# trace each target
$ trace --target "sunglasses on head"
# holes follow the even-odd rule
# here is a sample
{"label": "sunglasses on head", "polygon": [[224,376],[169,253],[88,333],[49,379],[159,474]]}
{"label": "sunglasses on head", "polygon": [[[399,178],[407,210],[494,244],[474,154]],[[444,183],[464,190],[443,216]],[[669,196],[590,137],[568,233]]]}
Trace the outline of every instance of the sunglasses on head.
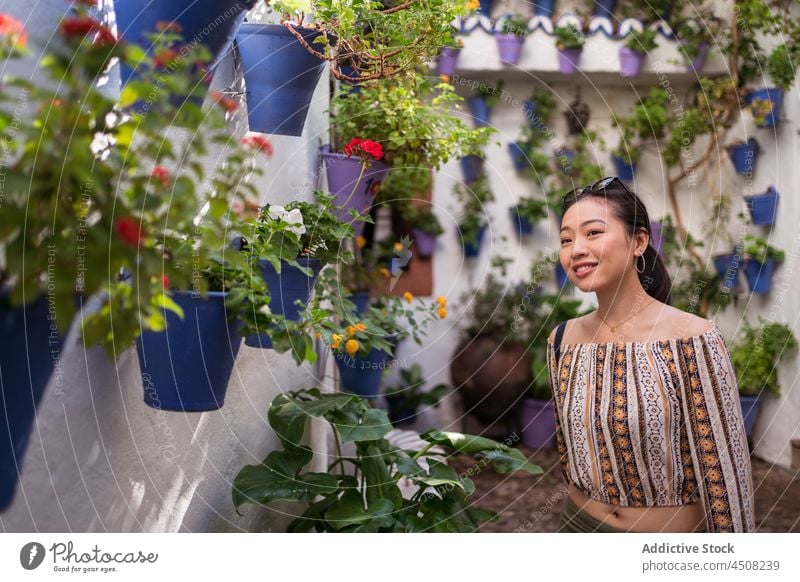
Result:
{"label": "sunglasses on head", "polygon": [[630,195],[634,195],[619,177],[614,176],[612,177],[606,177],[590,185],[573,189],[565,194],[562,199],[564,201],[568,200],[572,197],[576,198],[585,193],[602,191],[614,185],[620,185],[624,191]]}

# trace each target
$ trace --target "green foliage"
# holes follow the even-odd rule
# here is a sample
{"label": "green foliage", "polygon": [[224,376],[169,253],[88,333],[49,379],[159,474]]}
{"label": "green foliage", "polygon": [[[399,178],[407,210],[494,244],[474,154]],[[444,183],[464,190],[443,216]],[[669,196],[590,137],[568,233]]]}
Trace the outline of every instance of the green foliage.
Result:
{"label": "green foliage", "polygon": [[437,236],[443,234],[445,231],[437,217],[429,207],[411,207],[410,212],[404,216],[413,224],[414,228],[418,229],[429,234]]}
{"label": "green foliage", "polygon": [[486,205],[494,201],[494,195],[491,190],[490,184],[486,174],[482,174],[477,180],[471,183],[457,183],[454,188],[454,194],[461,209],[461,217],[459,221],[459,229],[465,244],[477,244],[479,229],[487,223],[487,216]]}
{"label": "green foliage", "polygon": [[647,54],[659,47],[656,41],[657,37],[657,32],[650,29],[644,29],[642,32],[634,29],[629,32],[626,37],[624,46],[636,52],[643,54]]}
{"label": "green foliage", "polygon": [[522,197],[514,207],[515,213],[522,218],[526,219],[533,224],[548,217],[547,202],[543,200],[526,197]]}
{"label": "green foliage", "polygon": [[765,392],[777,397],[781,395],[779,386],[777,364],[786,356],[788,351],[796,348],[798,343],[790,327],[785,324],[768,321],[759,316],[758,326],[752,326],[746,322],[741,331],[741,336],[730,349],[731,358],[736,374],[740,393],[747,395],[757,396]]}
{"label": "green foliage", "polygon": [[750,234],[746,234],[744,238],[744,252],[746,257],[763,264],[768,258],[772,258],[776,263],[782,263],[785,257],[785,252],[774,247],[768,244],[766,240],[760,237]]}
{"label": "green foliage", "polygon": [[418,363],[410,367],[402,368],[400,372],[401,383],[395,386],[384,389],[384,395],[387,399],[401,401],[403,409],[415,410],[420,406],[430,406],[437,408],[442,398],[447,394],[448,384],[439,384],[428,390],[424,390],[426,382],[422,368]]}
{"label": "green foliage", "polygon": [[[499,442],[476,436],[432,430],[420,436],[429,444],[420,449],[405,450],[394,447],[384,437],[392,428],[385,411],[371,408],[361,397],[348,394],[322,394],[315,388],[280,394],[272,401],[268,414],[268,421],[281,440],[283,450],[271,452],[261,464],[245,466],[234,479],[231,499],[237,511],[244,504],[264,505],[281,500],[302,502],[307,509],[289,525],[289,532],[340,532],[344,533],[409,532],[475,532],[482,522],[495,518],[495,513],[472,509],[469,505],[469,497],[475,489],[472,481],[441,462],[441,454],[430,449],[437,445],[487,461],[496,472],[508,473],[520,470],[539,475],[541,468],[528,462],[524,454]],[[337,444],[335,459],[324,473],[303,471],[312,458],[312,450],[301,444],[309,417],[325,421],[332,431]],[[403,476],[420,488],[410,499],[404,498],[398,484]],[[342,456],[340,443],[353,442],[357,453],[352,457]]]}
{"label": "green foliage", "polygon": [[522,37],[526,37],[530,32],[528,29],[528,18],[519,13],[512,14],[502,22],[501,30],[503,34],[513,34]]}
{"label": "green foliage", "polygon": [[712,45],[721,28],[719,20],[709,10],[695,10],[691,16],[681,17],[673,24],[673,29],[680,43],[678,48],[684,58],[685,62],[690,63],[699,56],[704,46]]}
{"label": "green foliage", "polygon": [[571,23],[565,26],[559,26],[554,29],[554,34],[556,38],[556,45],[559,50],[574,49],[582,49],[585,43],[585,38],[582,32],[575,25]]}
{"label": "green foliage", "polygon": [[787,44],[782,44],[777,46],[771,51],[767,60],[767,68],[769,75],[775,86],[785,91],[789,91],[794,83],[796,76],[797,64],[800,57],[800,49],[797,44],[791,46]]}
{"label": "green foliage", "polygon": [[505,80],[498,80],[493,84],[487,84],[483,83],[479,84],[476,92],[483,100],[490,109],[496,106],[499,102],[502,96]]}

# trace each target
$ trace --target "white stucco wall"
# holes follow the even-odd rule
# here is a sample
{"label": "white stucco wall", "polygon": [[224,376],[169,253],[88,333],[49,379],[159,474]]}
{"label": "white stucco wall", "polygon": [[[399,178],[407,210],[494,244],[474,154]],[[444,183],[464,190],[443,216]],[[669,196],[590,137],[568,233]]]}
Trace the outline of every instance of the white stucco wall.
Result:
{"label": "white stucco wall", "polygon": [[[0,515],[0,531],[151,532],[204,531],[282,531],[299,508],[290,504],[277,505],[268,510],[246,505],[238,517],[231,503],[231,482],[242,466],[258,462],[279,445],[265,418],[270,400],[282,391],[317,385],[323,365],[296,367],[291,355],[241,346],[222,410],[212,412],[187,414],[154,410],[144,405],[142,383],[135,349],[124,352],[116,363],[109,360],[99,348],[83,350],[75,325],[68,335],[61,361],[61,377],[52,379],[41,404],[25,460],[17,494],[11,507]],[[328,76],[326,72],[318,85],[302,137],[270,136],[276,152],[259,184],[261,202],[284,203],[297,197],[310,201],[320,139],[327,143]],[[13,72],[38,77],[34,65],[68,6],[63,0],[44,0],[33,3],[19,0],[0,0],[0,10],[24,22],[30,36],[31,59],[15,64]],[[320,424],[311,429],[309,444],[317,453],[311,469],[324,470],[327,443]],[[214,88],[224,88],[233,81],[231,59],[222,63],[214,78]],[[242,135],[246,128],[246,109],[242,107],[231,121],[233,135]],[[108,90],[114,91],[114,74]],[[55,390],[57,380],[63,388]]]}

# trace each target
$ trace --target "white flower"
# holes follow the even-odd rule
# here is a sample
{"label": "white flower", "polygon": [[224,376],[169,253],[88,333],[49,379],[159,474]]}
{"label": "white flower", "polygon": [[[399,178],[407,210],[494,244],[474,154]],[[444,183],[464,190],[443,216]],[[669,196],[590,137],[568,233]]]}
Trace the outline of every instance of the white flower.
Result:
{"label": "white flower", "polygon": [[283,220],[287,213],[283,206],[276,206],[270,205],[268,211],[268,215],[274,220]]}
{"label": "white flower", "polygon": [[284,219],[287,222],[291,225],[293,225],[286,230],[293,232],[299,236],[305,233],[306,229],[303,222],[303,217],[301,211],[298,209],[292,209]]}
{"label": "white flower", "polygon": [[270,308],[268,304],[264,304],[259,308],[258,312],[265,315],[269,315],[272,313]]}

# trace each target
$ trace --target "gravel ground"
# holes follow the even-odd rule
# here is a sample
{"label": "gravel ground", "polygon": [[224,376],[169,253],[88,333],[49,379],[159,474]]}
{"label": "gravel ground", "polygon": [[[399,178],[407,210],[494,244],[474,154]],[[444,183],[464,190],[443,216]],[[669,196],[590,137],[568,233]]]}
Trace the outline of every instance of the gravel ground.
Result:
{"label": "gravel ground", "polygon": [[[481,527],[481,532],[556,532],[562,508],[566,499],[566,485],[562,477],[555,450],[541,450],[537,451],[519,446],[533,461],[544,469],[544,475],[532,475],[520,472],[512,475],[501,475],[485,469],[469,476],[477,486],[472,498],[474,507],[494,510],[500,514],[499,519]],[[800,472],[796,473],[753,457],[752,462],[756,502],[756,524],[759,532],[800,532]],[[474,463],[469,456],[457,456],[447,462],[461,474],[465,473]]]}

